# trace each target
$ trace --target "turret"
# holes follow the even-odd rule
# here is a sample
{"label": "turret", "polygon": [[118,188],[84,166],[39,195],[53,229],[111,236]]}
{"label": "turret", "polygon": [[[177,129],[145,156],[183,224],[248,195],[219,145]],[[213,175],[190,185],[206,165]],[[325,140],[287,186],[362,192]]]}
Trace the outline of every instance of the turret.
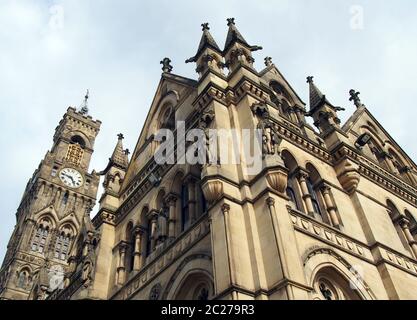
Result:
{"label": "turret", "polygon": [[199,75],[201,79],[208,70],[213,71],[222,75],[223,75],[224,62],[223,61],[222,52],[212,36],[209,31],[210,30],[208,22],[201,25],[203,33],[197,52],[194,56],[190,58],[185,61],[186,63],[195,62],[196,64],[196,71]]}
{"label": "turret", "polygon": [[235,24],[235,20],[236,19],[232,18],[227,19],[229,28],[223,52],[224,58],[225,56],[226,65],[232,73],[240,64],[248,67],[253,68],[254,59],[252,56],[253,51],[261,50],[263,47],[249,45],[237,28]]}

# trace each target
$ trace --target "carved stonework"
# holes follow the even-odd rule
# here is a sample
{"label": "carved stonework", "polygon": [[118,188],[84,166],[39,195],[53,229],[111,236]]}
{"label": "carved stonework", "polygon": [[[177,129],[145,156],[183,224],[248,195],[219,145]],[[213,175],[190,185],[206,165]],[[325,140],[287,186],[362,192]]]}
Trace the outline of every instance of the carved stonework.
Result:
{"label": "carved stonework", "polygon": [[154,285],[151,290],[149,296],[149,300],[159,300],[161,294],[162,288],[161,284],[157,283],[159,284]]}
{"label": "carved stonework", "polygon": [[283,194],[286,192],[288,175],[287,170],[286,170],[279,168],[280,169],[275,169],[271,171],[267,172],[266,177],[267,181],[271,188],[272,188],[278,192]]}
{"label": "carved stonework", "polygon": [[342,186],[344,190],[350,194],[354,192],[356,189],[359,183],[360,179],[360,175],[358,171],[358,165],[357,165],[353,162],[347,159],[345,160],[344,160],[336,166],[336,171],[338,179]]}
{"label": "carved stonework", "polygon": [[206,182],[202,185],[202,189],[206,200],[210,203],[214,202],[215,201],[220,198],[223,194],[223,183],[219,180],[210,180]]}

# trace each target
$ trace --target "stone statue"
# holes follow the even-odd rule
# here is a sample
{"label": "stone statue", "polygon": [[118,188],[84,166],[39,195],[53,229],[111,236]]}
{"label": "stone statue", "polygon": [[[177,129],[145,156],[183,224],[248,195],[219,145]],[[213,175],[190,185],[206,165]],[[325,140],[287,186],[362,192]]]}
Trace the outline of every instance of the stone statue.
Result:
{"label": "stone statue", "polygon": [[217,164],[217,156],[218,155],[213,152],[211,144],[212,140],[210,136],[210,125],[214,119],[214,112],[210,111],[208,111],[203,114],[200,119],[198,127],[201,130],[203,130],[205,138],[205,148],[204,153],[206,157],[204,165],[206,165],[211,166],[215,161]]}

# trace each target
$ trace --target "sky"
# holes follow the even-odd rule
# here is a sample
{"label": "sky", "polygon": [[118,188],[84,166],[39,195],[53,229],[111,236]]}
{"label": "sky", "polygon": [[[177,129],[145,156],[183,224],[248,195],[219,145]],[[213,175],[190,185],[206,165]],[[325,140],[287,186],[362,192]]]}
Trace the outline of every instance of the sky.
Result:
{"label": "sky", "polygon": [[255,1],[239,0],[184,1],[90,0],[0,0],[0,124],[2,131],[0,137],[2,180],[0,187],[0,260],[2,260],[15,223],[15,214],[27,182],[51,145],[54,130],[68,107],[81,105],[86,89],[90,90],[89,108],[91,116],[102,121],[102,127],[97,139],[90,169],[104,170],[120,131],[125,135],[124,145],[133,151],[161,75],[160,59],[168,56],[172,61],[173,73],[196,79],[195,65],[183,62],[195,54],[201,35],[201,23],[209,22],[212,34],[219,45],[223,47],[227,31],[226,18],[235,17],[237,27],[250,44],[263,46],[263,50],[254,53],[256,69],[262,70],[264,56],[269,56],[306,103],[308,99],[306,76],[313,75],[317,85],[332,103],[347,108],[339,115],[344,123],[356,108],[348,101],[348,91],[353,88],[361,92],[362,101],[402,148],[415,162],[417,154],[414,124],[417,114],[417,91],[415,78],[417,74],[417,2],[413,0],[386,1],[374,0],[259,0]]}

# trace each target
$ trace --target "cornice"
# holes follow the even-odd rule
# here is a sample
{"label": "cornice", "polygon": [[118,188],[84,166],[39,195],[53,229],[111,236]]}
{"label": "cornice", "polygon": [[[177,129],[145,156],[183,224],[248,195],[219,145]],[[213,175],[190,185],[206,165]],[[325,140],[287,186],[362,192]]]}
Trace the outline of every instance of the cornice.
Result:
{"label": "cornice", "polygon": [[358,165],[358,172],[363,176],[368,178],[388,191],[394,193],[401,198],[414,206],[417,206],[417,190],[394,175],[360,154],[350,146],[345,144],[341,144],[332,151],[333,159],[335,165],[344,159],[349,159]]}

